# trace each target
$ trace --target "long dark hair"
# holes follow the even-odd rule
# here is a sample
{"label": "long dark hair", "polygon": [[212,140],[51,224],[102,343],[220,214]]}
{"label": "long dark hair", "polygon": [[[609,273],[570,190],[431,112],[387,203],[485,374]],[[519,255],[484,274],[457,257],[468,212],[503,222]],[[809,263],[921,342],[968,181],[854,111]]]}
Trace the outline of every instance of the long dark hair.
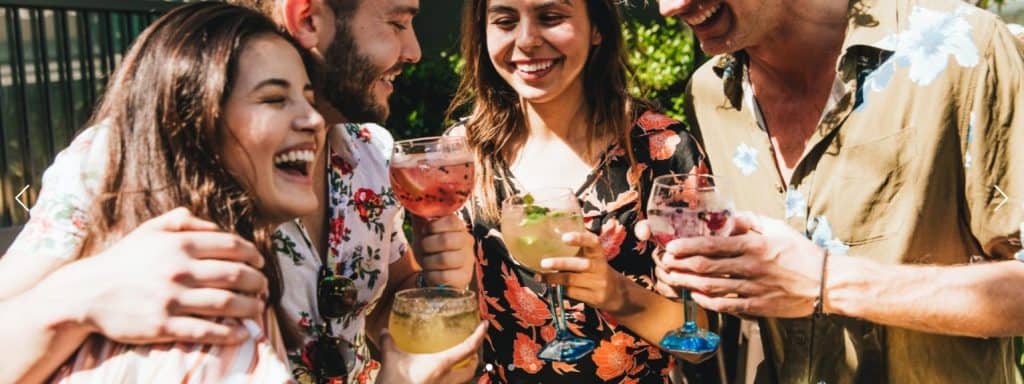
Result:
{"label": "long dark hair", "polygon": [[[461,43],[461,52],[466,61],[459,87],[448,113],[449,120],[467,107],[471,107],[470,117],[465,124],[468,141],[477,154],[478,164],[477,196],[482,203],[484,217],[494,219],[498,216],[497,194],[494,182],[501,165],[525,140],[528,135],[523,108],[518,94],[498,73],[490,60],[486,44],[487,0],[466,0],[463,12]],[[621,29],[622,18],[615,0],[583,0],[586,4],[590,22],[602,37],[601,43],[591,49],[583,71],[584,100],[590,112],[587,137],[598,138],[613,137],[626,148],[632,148],[629,131],[635,116],[652,106],[647,102],[630,96],[628,90],[631,74]],[[635,161],[632,151],[627,151],[631,162]]]}
{"label": "long dark hair", "polygon": [[271,20],[258,12],[242,7],[212,2],[201,2],[177,8],[158,19],[141,34],[111,79],[107,92],[89,125],[103,125],[109,129],[109,163],[98,196],[90,211],[91,222],[82,252],[86,255],[107,246],[146,221],[177,207],[185,207],[198,217],[216,223],[225,231],[235,233],[254,243],[266,259],[264,271],[270,282],[270,302],[277,309],[282,289],[279,268],[270,238],[274,228],[262,218],[255,200],[226,169],[220,154],[225,143],[220,133],[226,132],[223,109],[237,74],[239,57],[248,42],[259,36],[276,36],[292,43],[303,58],[311,76],[316,73],[313,62],[291,37],[281,32]]}

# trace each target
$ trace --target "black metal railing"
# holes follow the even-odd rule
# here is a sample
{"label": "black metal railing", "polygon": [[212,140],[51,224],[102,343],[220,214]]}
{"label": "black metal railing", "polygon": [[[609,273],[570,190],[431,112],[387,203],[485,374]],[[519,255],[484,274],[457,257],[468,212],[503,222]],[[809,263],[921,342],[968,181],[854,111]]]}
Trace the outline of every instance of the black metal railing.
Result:
{"label": "black metal railing", "polygon": [[[27,221],[28,213],[14,198],[23,191],[20,201],[30,208],[38,194],[42,173],[58,152],[66,146],[88,118],[96,102],[103,92],[110,74],[137,35],[160,14],[182,3],[177,1],[124,0],[64,0],[14,1],[0,0],[0,229],[19,225]],[[6,246],[0,243],[0,255]]]}

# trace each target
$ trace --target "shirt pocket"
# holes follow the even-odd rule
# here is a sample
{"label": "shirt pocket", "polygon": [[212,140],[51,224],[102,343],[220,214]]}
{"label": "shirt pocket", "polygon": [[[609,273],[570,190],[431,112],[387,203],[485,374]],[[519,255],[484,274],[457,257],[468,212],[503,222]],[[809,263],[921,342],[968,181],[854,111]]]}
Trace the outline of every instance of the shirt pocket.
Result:
{"label": "shirt pocket", "polygon": [[[831,193],[836,214],[828,215],[835,233],[851,247],[882,240],[901,230],[903,224],[899,212],[906,205],[901,200],[903,187],[908,173],[907,166],[914,150],[909,127],[903,127],[894,131],[883,132],[849,141],[840,149],[838,159],[840,172]],[[862,125],[862,129],[870,128]]]}

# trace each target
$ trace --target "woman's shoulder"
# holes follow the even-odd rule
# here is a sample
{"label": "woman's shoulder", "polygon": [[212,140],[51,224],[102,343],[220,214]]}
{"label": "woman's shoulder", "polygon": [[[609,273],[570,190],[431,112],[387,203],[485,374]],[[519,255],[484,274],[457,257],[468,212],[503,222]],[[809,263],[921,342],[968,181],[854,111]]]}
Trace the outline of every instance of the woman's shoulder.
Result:
{"label": "woman's shoulder", "polygon": [[685,124],[678,120],[656,111],[646,111],[635,120],[631,135],[631,142],[636,160],[641,163],[661,163],[668,162],[671,168],[684,167],[701,162],[705,158],[704,153],[696,138],[689,133]]}
{"label": "woman's shoulder", "polygon": [[639,136],[664,131],[685,132],[687,127],[680,121],[660,112],[652,110],[648,110],[640,114],[638,118],[634,121],[632,130],[634,136]]}

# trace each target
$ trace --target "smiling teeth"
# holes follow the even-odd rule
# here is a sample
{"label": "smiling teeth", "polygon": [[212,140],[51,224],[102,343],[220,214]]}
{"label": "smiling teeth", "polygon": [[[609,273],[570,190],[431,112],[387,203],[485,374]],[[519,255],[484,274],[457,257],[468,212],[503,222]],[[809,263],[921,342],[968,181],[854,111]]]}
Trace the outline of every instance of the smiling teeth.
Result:
{"label": "smiling teeth", "polygon": [[278,155],[274,157],[274,163],[275,165],[287,163],[303,162],[308,163],[313,161],[315,156],[314,152],[310,150],[294,150],[296,151],[291,151]]}
{"label": "smiling teeth", "polygon": [[716,12],[721,8],[721,3],[720,3],[694,16],[684,17],[684,21],[692,26],[702,24]]}
{"label": "smiling teeth", "polygon": [[398,76],[397,72],[396,74],[386,75],[382,77],[383,80],[389,82],[393,83],[396,79]]}
{"label": "smiling teeth", "polygon": [[527,64],[521,64],[517,65],[518,69],[525,72],[537,72],[545,70],[553,66],[555,61],[551,60],[549,61]]}

